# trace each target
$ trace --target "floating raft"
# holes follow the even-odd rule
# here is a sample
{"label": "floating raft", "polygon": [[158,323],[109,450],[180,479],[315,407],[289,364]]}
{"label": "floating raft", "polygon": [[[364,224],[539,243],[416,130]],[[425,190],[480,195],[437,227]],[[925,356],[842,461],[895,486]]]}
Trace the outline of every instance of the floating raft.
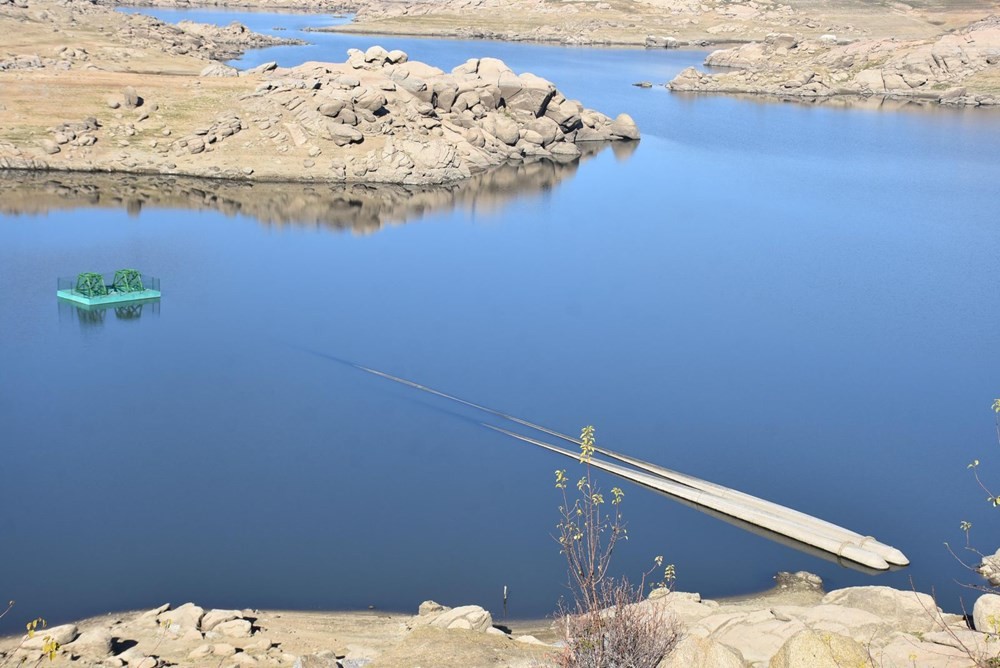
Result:
{"label": "floating raft", "polygon": [[111,274],[88,272],[79,274],[76,278],[59,278],[57,282],[57,298],[88,307],[113,305],[141,301],[146,302],[159,299],[161,295],[159,278],[145,275],[134,269],[120,269]]}
{"label": "floating raft", "polygon": [[[591,457],[588,462],[596,468],[656,491],[690,506],[768,537],[777,537],[780,541],[793,547],[801,546],[836,560],[843,565],[876,572],[907,566],[910,560],[899,550],[875,539],[779,504],[603,448],[596,448],[595,452],[619,462],[618,464]],[[344,360],[313,352],[362,371],[452,401],[578,445],[580,440],[543,426],[390,374]],[[483,427],[569,458],[579,459],[579,451],[572,451],[486,423],[480,423]]]}

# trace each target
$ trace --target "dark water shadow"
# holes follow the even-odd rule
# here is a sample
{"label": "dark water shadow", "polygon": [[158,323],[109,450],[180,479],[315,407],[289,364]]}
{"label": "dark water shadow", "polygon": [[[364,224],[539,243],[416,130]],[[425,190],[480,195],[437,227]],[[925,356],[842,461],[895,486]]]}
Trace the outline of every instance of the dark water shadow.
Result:
{"label": "dark water shadow", "polygon": [[[0,214],[13,216],[41,214],[55,210],[96,207],[126,210],[132,216],[148,208],[181,209],[247,216],[267,225],[311,226],[365,233],[377,231],[386,225],[406,223],[429,214],[460,208],[482,212],[497,210],[516,198],[548,192],[575,174],[582,162],[607,148],[607,143],[581,143],[582,159],[566,163],[543,161],[501,166],[459,182],[430,186],[409,185],[231,181],[167,175],[98,174],[87,173],[0,171]],[[616,151],[617,160],[629,157]]]}

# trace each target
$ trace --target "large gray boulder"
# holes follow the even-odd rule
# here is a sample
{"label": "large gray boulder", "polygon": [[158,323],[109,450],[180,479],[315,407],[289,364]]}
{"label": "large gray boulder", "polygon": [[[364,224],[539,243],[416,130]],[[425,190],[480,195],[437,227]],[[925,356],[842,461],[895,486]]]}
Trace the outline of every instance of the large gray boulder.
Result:
{"label": "large gray boulder", "polygon": [[366,63],[381,65],[388,61],[389,52],[381,46],[373,45],[364,52],[363,58]]}
{"label": "large gray boulder", "polygon": [[998,549],[995,554],[984,557],[977,571],[986,578],[993,587],[1000,587],[1000,549]]}
{"label": "large gray boulder", "polygon": [[862,609],[879,617],[900,630],[919,633],[936,630],[940,627],[939,618],[939,611],[932,597],[926,594],[910,591],[902,591],[883,586],[850,587],[832,591],[821,600],[823,604]]}
{"label": "large gray boulder", "polygon": [[241,618],[243,614],[237,610],[212,609],[205,613],[201,620],[200,625],[201,630],[205,632],[215,629],[219,624]]}
{"label": "large gray boulder", "polygon": [[21,645],[21,649],[32,650],[41,650],[50,640],[62,645],[67,645],[75,640],[79,634],[78,627],[73,624],[67,624],[48,628],[36,629],[31,637],[25,637]]}
{"label": "large gray boulder", "polygon": [[803,630],[791,637],[770,660],[768,668],[842,668],[846,666],[862,666],[869,665],[869,654],[860,643],[850,638],[833,633],[820,633],[810,630]]}
{"label": "large gray boulder", "polygon": [[91,659],[101,659],[110,655],[112,650],[112,635],[109,630],[97,628],[82,632],[75,640],[66,644],[66,648],[70,653]]}
{"label": "large gray boulder", "polygon": [[332,141],[338,146],[345,146],[349,144],[355,144],[362,143],[364,139],[364,134],[352,126],[340,123],[330,122],[327,127],[329,133]]}
{"label": "large gray boulder", "polygon": [[660,662],[658,668],[745,668],[749,665],[737,651],[711,639],[691,635],[683,638],[669,655]]}
{"label": "large gray boulder", "polygon": [[319,105],[318,110],[320,114],[329,117],[336,117],[347,105],[349,101],[339,98],[333,98]]}
{"label": "large gray boulder", "polygon": [[128,86],[122,89],[122,93],[124,100],[124,104],[125,108],[132,109],[137,108],[142,103],[142,99],[138,94],[135,88],[131,86]]}
{"label": "large gray boulder", "polygon": [[467,605],[438,613],[416,618],[430,627],[452,630],[470,630],[484,633],[492,627],[492,618],[489,612],[479,606]]}
{"label": "large gray boulder", "polygon": [[617,116],[615,120],[611,123],[610,132],[615,136],[624,139],[637,140],[641,137],[637,126],[632,117],[627,114],[623,113]]}
{"label": "large gray boulder", "polygon": [[977,631],[984,633],[996,634],[1000,633],[1000,595],[992,594],[984,594],[977,599],[974,605],[973,612],[973,616],[974,626]]}
{"label": "large gray boulder", "polygon": [[[549,102],[556,92],[555,86],[549,81],[530,73],[525,73],[516,78],[520,85],[520,89],[503,94],[507,106],[512,109],[528,112],[537,117],[543,115]],[[498,84],[501,90],[504,91],[505,81],[502,77]],[[510,83],[507,88],[511,88]]]}
{"label": "large gray boulder", "polygon": [[371,88],[363,88],[356,93],[353,99],[354,105],[356,109],[364,109],[373,112],[375,112],[383,108],[387,102],[386,96],[379,91]]}

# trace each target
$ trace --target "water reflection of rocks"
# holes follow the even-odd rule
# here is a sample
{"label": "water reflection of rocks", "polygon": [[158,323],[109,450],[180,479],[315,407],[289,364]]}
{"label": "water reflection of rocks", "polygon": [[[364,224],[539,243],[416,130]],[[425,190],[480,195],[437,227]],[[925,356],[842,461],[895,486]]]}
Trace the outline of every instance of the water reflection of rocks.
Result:
{"label": "water reflection of rocks", "polygon": [[[38,214],[54,210],[91,207],[122,208],[136,216],[146,207],[217,211],[227,215],[244,215],[270,225],[310,225],[364,233],[376,231],[387,224],[402,223],[433,213],[458,208],[474,209],[479,212],[498,210],[515,198],[545,193],[575,174],[580,162],[565,163],[539,162],[503,166],[456,183],[433,186],[422,186],[308,183],[255,183],[161,175],[104,174],[55,172],[0,172],[0,215]],[[584,160],[600,152],[607,144],[584,146]],[[626,159],[631,152],[625,150],[632,144],[614,147],[616,160]]]}

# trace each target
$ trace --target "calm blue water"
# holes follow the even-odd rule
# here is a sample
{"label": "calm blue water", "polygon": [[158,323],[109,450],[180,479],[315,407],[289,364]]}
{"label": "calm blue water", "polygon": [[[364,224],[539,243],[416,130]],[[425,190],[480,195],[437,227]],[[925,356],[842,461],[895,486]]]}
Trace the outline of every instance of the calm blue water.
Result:
{"label": "calm blue water", "polygon": [[[448,69],[470,57],[490,54],[555,81],[565,93],[607,113],[629,112],[645,133],[635,152],[604,150],[551,187],[510,193],[490,206],[436,207],[363,236],[309,223],[276,225],[230,210],[107,206],[0,215],[0,430],[2,441],[0,596],[19,600],[7,630],[40,613],[51,620],[192,599],[216,607],[415,609],[427,597],[448,604],[480,603],[500,613],[502,587],[509,586],[511,617],[546,615],[563,592],[564,565],[552,538],[559,504],[551,472],[574,464],[484,430],[464,411],[300,350],[300,346],[364,363],[572,433],[591,423],[604,445],[819,515],[898,546],[914,560],[911,569],[872,578],[767,541],[632,486],[625,486],[631,540],[615,554],[618,571],[637,576],[658,553],[677,566],[679,588],[715,597],[765,588],[776,571],[805,569],[822,575],[828,587],[879,583],[936,592],[944,606],[956,610],[967,574],[941,543],[962,544],[959,522],[968,518],[981,548],[996,549],[996,518],[964,467],[974,456],[984,460],[984,475],[1000,481],[1000,456],[989,405],[1000,392],[1000,228],[996,217],[1000,171],[1000,114],[985,112],[844,110],[711,97],[684,97],[628,85],[641,79],[663,82],[703,54],[307,34],[314,45],[248,54],[240,64],[343,58],[345,48],[379,43]],[[55,304],[55,276],[134,265],[163,279],[163,303],[135,318],[84,318]],[[322,17],[196,12],[182,16],[261,28],[323,24]]]}

